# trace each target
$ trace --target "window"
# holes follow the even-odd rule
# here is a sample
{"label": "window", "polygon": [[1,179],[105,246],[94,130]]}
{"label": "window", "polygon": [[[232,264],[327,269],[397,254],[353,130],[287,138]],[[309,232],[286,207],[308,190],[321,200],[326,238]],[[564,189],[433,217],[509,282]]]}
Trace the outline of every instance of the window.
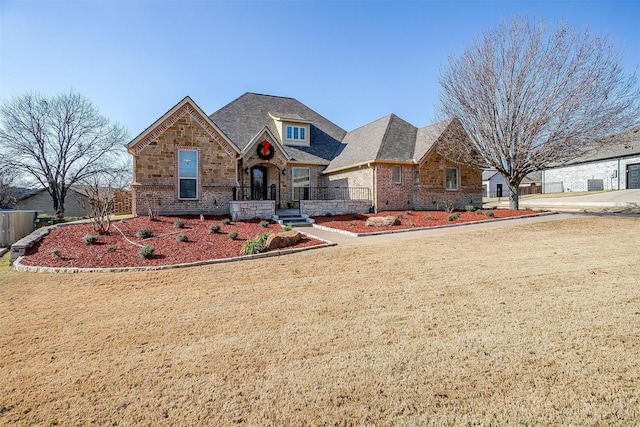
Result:
{"label": "window", "polygon": [[401,166],[394,166],[393,169],[392,174],[393,182],[397,184],[401,184],[402,182]]}
{"label": "window", "polygon": [[179,150],[178,155],[178,168],[179,190],[179,199],[183,199],[192,200],[197,199],[197,182],[198,160],[197,151],[189,150]]}
{"label": "window", "polygon": [[293,200],[308,200],[309,196],[310,180],[310,168],[304,168],[294,167],[292,171],[293,179]]}
{"label": "window", "polygon": [[458,190],[458,169],[454,168],[446,168],[446,176],[445,178],[446,190]]}
{"label": "window", "polygon": [[287,125],[286,128],[286,139],[291,140],[296,140],[303,141],[307,138],[305,138],[306,128],[304,127],[293,126]]}

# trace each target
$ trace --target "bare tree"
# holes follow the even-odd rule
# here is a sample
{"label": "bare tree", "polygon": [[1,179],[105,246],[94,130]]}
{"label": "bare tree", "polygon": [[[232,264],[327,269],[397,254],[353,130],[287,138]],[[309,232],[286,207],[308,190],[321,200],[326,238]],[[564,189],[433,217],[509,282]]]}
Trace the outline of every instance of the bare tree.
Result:
{"label": "bare tree", "polygon": [[111,122],[100,114],[96,107],[86,98],[73,92],[47,97],[37,93],[28,93],[4,102],[0,109],[0,149],[3,153],[0,164],[4,168],[11,168],[32,176],[36,180],[45,188],[52,198],[53,207],[58,218],[64,217],[64,204],[69,187],[82,180],[107,170],[127,139],[127,132],[121,125]]}
{"label": "bare tree", "polygon": [[108,234],[111,223],[111,216],[113,212],[114,199],[117,192],[123,190],[128,187],[131,181],[131,162],[130,160],[103,170],[80,181],[80,185],[76,187],[77,192],[85,196],[86,198],[80,198],[79,202],[81,206],[87,213],[93,224],[94,231],[101,235]]}
{"label": "bare tree", "polygon": [[612,43],[609,36],[591,35],[589,31],[577,32],[563,24],[551,32],[546,32],[543,23],[535,23],[517,16],[512,22],[503,22],[472,42],[460,56],[450,55],[448,64],[441,68],[439,80],[442,87],[439,97],[438,116],[458,118],[471,141],[461,138],[462,143],[441,144],[440,150],[462,162],[479,167],[493,167],[504,176],[510,191],[510,208],[517,209],[519,204],[519,184],[528,173],[563,164],[606,142],[605,136],[631,128],[640,118],[640,93],[636,86],[636,75],[625,75],[621,63],[621,53]]}
{"label": "bare tree", "polygon": [[16,170],[8,168],[0,168],[0,208],[5,207],[14,207],[17,201],[18,193],[17,182],[19,173]]}

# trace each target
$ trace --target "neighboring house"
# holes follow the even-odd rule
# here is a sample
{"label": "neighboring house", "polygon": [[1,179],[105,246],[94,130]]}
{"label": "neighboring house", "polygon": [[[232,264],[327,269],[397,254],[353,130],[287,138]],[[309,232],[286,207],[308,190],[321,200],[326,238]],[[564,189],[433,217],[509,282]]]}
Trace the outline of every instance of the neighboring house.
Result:
{"label": "neighboring house", "polygon": [[640,189],[640,126],[625,132],[608,137],[609,141],[600,149],[578,158],[566,165],[549,169],[542,171],[542,181],[545,193],[557,192],[605,190]]}
{"label": "neighboring house", "polygon": [[296,206],[302,214],[314,215],[370,211],[440,209],[451,203],[460,208],[470,204],[480,206],[482,202],[481,170],[458,164],[441,156],[437,149],[441,140],[466,137],[458,120],[449,120],[419,129],[391,114],[349,133],[293,98],[246,93],[214,113],[208,116],[187,96],[126,146],[133,157],[133,212],[143,216],[154,205],[161,214],[181,214],[194,213],[231,214],[234,219],[265,217],[275,214],[277,209]]}
{"label": "neighboring house", "polygon": [[[21,210],[31,210],[36,211],[40,214],[44,214],[55,215],[52,199],[48,192],[44,188],[34,190],[18,199],[16,203],[16,209]],[[70,188],[65,199],[65,217],[83,217],[88,214],[82,207],[82,200],[87,201],[85,196]]]}
{"label": "neighboring house", "polygon": [[[18,198],[16,204],[16,209],[23,210],[34,210],[41,214],[48,214],[54,217],[55,213],[53,206],[52,198],[45,189],[34,189],[23,192],[23,195]],[[83,186],[73,186],[68,190],[64,205],[65,209],[64,217],[86,217],[90,212],[89,200],[85,194]],[[114,193],[113,208],[113,214],[131,214],[131,193],[128,191],[117,191]]]}
{"label": "neighboring house", "polygon": [[[496,198],[509,197],[510,192],[505,179],[496,169],[489,169],[482,172],[483,193],[483,197],[492,198]],[[541,180],[540,173],[534,172],[524,177],[519,187],[520,195],[541,193]]]}

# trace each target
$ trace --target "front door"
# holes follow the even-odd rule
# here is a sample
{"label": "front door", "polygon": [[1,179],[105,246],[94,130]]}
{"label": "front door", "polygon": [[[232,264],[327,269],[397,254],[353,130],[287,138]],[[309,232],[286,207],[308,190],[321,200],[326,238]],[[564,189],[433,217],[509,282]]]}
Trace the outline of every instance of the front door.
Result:
{"label": "front door", "polygon": [[640,164],[628,164],[627,167],[627,189],[640,189]]}
{"label": "front door", "polygon": [[502,184],[498,183],[496,187],[496,197],[500,198],[503,197],[503,188]]}
{"label": "front door", "polygon": [[263,166],[254,166],[251,170],[251,196],[252,200],[268,200],[267,189],[267,168]]}

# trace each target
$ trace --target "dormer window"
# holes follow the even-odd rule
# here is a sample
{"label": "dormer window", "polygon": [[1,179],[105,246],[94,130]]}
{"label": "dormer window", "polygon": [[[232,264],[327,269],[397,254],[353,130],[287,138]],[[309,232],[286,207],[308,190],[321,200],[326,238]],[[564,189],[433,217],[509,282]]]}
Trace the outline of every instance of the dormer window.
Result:
{"label": "dormer window", "polygon": [[306,129],[305,127],[301,127],[289,125],[287,125],[286,128],[286,139],[296,141],[305,141],[306,139]]}

